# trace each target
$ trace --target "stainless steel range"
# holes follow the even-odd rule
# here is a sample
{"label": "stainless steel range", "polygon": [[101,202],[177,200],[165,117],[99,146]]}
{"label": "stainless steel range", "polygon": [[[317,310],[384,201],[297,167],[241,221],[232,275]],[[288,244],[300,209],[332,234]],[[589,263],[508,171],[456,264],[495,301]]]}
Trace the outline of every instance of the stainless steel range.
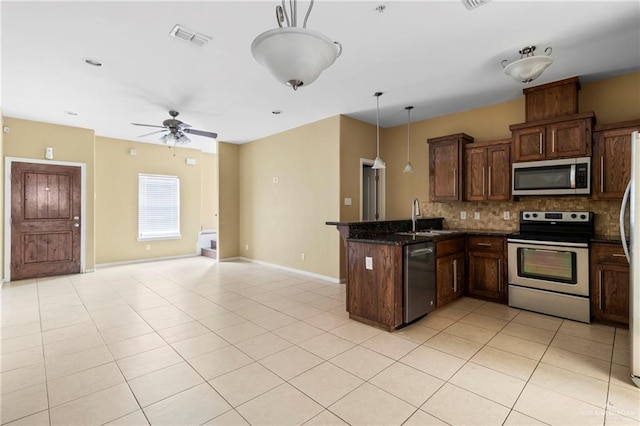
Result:
{"label": "stainless steel range", "polygon": [[520,216],[520,231],[508,236],[508,261],[509,305],[515,307],[583,322],[590,323],[589,272],[589,242],[594,233],[594,214],[590,212],[549,212],[521,211]]}

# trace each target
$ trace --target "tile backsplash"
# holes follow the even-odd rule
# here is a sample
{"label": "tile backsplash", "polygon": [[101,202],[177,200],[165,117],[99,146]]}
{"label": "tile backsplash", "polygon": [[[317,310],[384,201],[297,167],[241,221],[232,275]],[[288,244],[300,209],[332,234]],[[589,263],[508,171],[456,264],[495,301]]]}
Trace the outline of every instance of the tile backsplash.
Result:
{"label": "tile backsplash", "polygon": [[[597,235],[615,237],[619,235],[619,213],[621,201],[617,200],[596,201],[585,197],[522,197],[516,202],[458,202],[436,203],[423,202],[421,206],[423,217],[444,217],[444,228],[457,229],[468,229],[517,231],[519,227],[519,212],[523,210],[548,211],[593,211],[595,215],[595,231]],[[459,215],[462,211],[466,212],[467,220],[461,220]],[[507,210],[510,217],[508,220],[503,219],[503,214]],[[480,220],[475,220],[474,215],[477,211],[480,215]]]}

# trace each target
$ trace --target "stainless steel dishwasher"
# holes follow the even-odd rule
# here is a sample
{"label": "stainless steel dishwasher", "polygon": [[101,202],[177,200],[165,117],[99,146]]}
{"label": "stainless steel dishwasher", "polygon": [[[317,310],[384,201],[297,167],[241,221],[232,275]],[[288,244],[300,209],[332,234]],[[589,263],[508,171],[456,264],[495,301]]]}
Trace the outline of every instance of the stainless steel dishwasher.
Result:
{"label": "stainless steel dishwasher", "polygon": [[404,322],[408,323],[434,310],[436,297],[435,266],[435,242],[425,242],[423,243],[409,244],[404,246]]}

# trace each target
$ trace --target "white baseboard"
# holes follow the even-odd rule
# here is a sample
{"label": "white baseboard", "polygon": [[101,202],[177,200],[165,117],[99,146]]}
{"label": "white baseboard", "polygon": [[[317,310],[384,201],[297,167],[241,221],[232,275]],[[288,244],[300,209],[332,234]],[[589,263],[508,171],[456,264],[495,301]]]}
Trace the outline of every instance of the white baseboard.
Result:
{"label": "white baseboard", "polygon": [[200,257],[196,254],[186,254],[184,255],[170,256],[164,257],[152,258],[138,259],[134,260],[117,262],[97,264],[95,265],[95,269],[116,266],[134,264],[150,262],[169,260],[186,258],[193,257]]}
{"label": "white baseboard", "polygon": [[237,259],[259,264],[276,268],[315,278],[334,283],[340,284],[342,280],[335,278],[331,277],[306,271],[288,267],[282,265],[271,263],[243,257],[236,258]]}

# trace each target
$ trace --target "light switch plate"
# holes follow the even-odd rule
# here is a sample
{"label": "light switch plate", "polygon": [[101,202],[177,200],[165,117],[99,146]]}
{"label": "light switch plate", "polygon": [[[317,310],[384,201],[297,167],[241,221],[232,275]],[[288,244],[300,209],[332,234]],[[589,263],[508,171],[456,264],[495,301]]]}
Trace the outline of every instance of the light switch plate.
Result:
{"label": "light switch plate", "polygon": [[351,206],[352,204],[352,198],[345,198],[344,201],[344,205],[347,206]]}
{"label": "light switch plate", "polygon": [[373,268],[372,261],[372,257],[365,257],[365,268],[368,270],[372,270]]}

